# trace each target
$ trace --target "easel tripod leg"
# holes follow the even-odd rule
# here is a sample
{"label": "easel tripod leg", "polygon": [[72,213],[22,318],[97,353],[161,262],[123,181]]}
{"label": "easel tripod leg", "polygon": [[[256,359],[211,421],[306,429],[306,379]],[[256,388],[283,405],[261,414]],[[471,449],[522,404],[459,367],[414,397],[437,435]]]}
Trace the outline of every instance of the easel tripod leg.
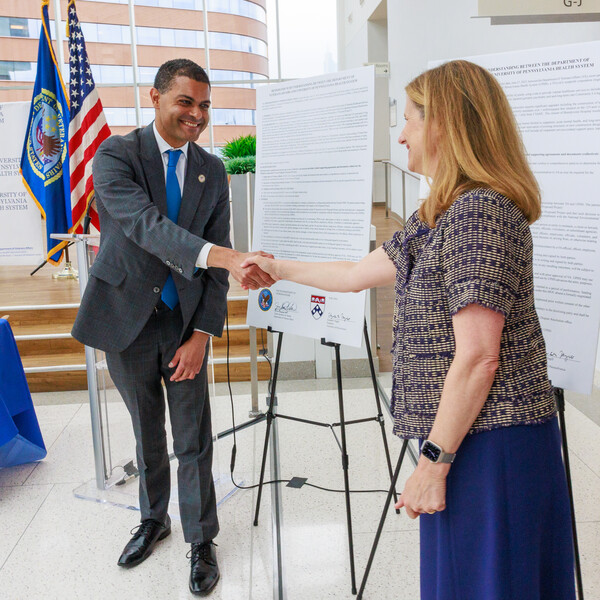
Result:
{"label": "easel tripod leg", "polygon": [[375,555],[390,505],[406,451],[408,446],[408,440],[404,439],[400,454],[388,493],[371,551],[363,577],[358,595],[356,600],[361,600]]}
{"label": "easel tripod leg", "polygon": [[564,389],[560,388],[555,388],[555,396],[558,412],[561,433],[563,457],[565,468],[570,505],[572,530],[574,553],[576,582],[577,586],[577,594],[578,600],[584,600],[584,596],[582,578],[578,540],[572,484],[567,438],[565,416],[565,410]]}
{"label": "easel tripod leg", "polygon": [[267,414],[267,422],[261,467],[255,513],[253,525],[257,526],[263,487],[265,470],[271,427],[273,416],[271,412],[271,405]]}
{"label": "easel tripod leg", "polygon": [[269,400],[269,406],[267,414],[267,425],[265,435],[258,490],[254,521],[253,524],[257,526],[263,487],[266,462],[270,436],[272,422],[274,418],[274,407],[276,395],[276,388],[282,343],[283,333],[280,333],[278,341],[270,395]]}
{"label": "easel tripod leg", "polygon": [[337,377],[338,392],[340,419],[340,425],[342,452],[342,464],[344,475],[344,481],[346,508],[348,537],[349,543],[350,566],[351,574],[351,586],[352,594],[357,594],[356,581],[352,527],[351,508],[349,485],[349,472],[348,474],[349,463],[347,451],[345,421],[343,398],[342,385],[341,365],[340,348],[339,344],[335,344],[335,350]]}
{"label": "easel tripod leg", "polygon": [[[377,414],[380,426],[389,475],[391,481],[393,477],[393,472],[389,448],[382,411],[373,358],[371,349],[366,320],[364,321],[364,335],[367,351],[375,397],[377,409]],[[398,500],[398,496],[395,488],[393,491],[395,504]],[[400,512],[397,508],[395,513],[399,514]]]}

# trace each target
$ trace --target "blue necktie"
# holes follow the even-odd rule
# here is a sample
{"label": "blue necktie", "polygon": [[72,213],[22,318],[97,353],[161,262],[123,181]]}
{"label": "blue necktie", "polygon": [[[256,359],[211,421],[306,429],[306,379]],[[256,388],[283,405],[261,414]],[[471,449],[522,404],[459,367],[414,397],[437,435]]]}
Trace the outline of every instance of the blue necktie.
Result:
{"label": "blue necktie", "polygon": [[[181,192],[176,173],[176,166],[182,151],[180,150],[168,150],[168,162],[166,180],[167,214],[168,218],[175,223],[177,223],[181,202]],[[172,310],[179,304],[179,300],[176,288],[170,272],[162,291],[161,298],[166,305]]]}

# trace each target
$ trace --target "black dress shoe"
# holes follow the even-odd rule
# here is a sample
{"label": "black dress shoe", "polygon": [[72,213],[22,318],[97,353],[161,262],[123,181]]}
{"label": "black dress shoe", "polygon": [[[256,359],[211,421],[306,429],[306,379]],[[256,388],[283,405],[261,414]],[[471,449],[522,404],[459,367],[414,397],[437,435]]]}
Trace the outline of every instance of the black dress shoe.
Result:
{"label": "black dress shoe", "polygon": [[215,544],[211,541],[201,543],[192,543],[190,552],[187,557],[190,558],[191,568],[189,587],[191,592],[196,595],[205,596],[209,594],[215,587],[219,579],[220,575],[216,557]]}
{"label": "black dress shoe", "polygon": [[142,562],[151,554],[156,543],[168,536],[171,532],[171,522],[169,516],[167,515],[164,523],[151,519],[143,520],[137,529],[132,530],[133,536],[124,549],[117,563],[119,566],[128,568],[136,565]]}

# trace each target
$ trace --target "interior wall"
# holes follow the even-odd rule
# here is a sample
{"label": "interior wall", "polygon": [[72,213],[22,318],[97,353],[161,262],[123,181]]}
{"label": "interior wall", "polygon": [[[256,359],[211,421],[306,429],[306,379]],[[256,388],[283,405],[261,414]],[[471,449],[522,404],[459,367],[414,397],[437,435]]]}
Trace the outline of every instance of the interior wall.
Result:
{"label": "interior wall", "polygon": [[[375,75],[374,113],[374,160],[389,160],[390,156],[389,117],[389,77],[385,75]],[[368,20],[367,25],[368,63],[383,63],[388,62],[388,41],[387,20]],[[385,202],[385,166],[380,163],[374,163],[373,174],[373,202],[380,203]]]}

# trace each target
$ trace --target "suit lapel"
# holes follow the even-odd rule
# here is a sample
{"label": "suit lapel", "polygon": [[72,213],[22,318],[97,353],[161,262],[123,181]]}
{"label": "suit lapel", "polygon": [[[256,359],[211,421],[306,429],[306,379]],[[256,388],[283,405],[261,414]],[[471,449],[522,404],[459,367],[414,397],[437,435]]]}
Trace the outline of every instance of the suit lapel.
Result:
{"label": "suit lapel", "polygon": [[208,165],[204,160],[194,143],[190,142],[188,153],[188,161],[180,211],[177,224],[183,228],[188,229],[201,203],[201,199],[209,172]]}
{"label": "suit lapel", "polygon": [[142,165],[148,184],[149,193],[152,200],[157,207],[160,213],[164,215],[168,215],[167,206],[164,166],[156,140],[154,133],[152,123],[142,130],[141,135],[141,145]]}

